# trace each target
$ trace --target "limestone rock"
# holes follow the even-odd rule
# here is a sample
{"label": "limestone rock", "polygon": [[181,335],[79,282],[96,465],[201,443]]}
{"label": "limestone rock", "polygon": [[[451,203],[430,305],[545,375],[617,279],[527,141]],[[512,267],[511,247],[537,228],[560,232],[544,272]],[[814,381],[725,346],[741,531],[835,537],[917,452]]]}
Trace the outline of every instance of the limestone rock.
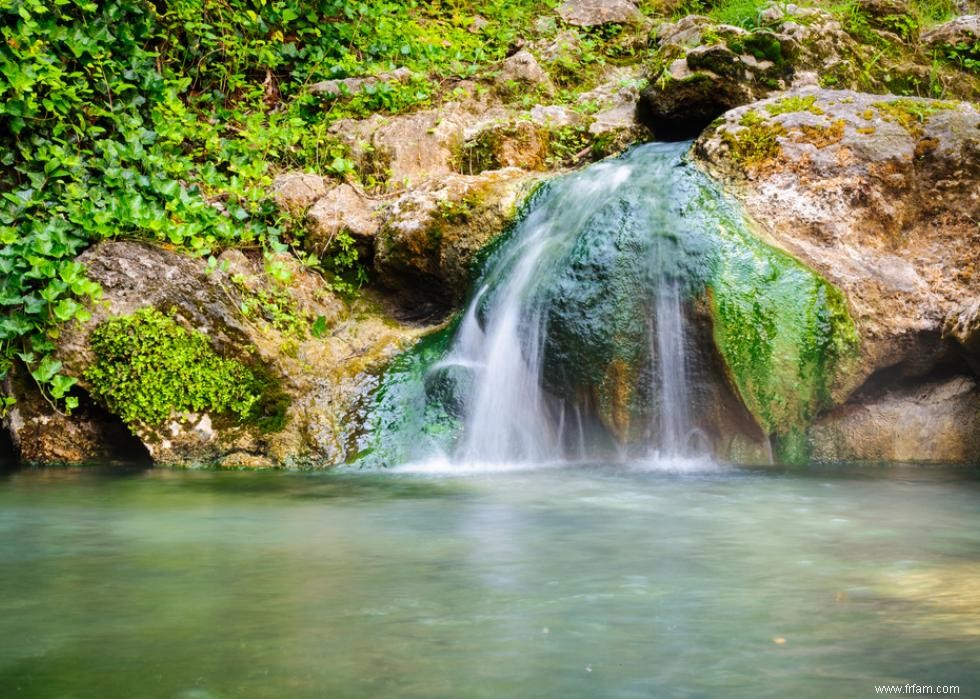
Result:
{"label": "limestone rock", "polygon": [[720,24],[706,17],[691,15],[661,27],[657,33],[658,51],[648,88],[641,94],[640,117],[657,135],[669,138],[682,138],[696,135],[713,120],[729,109],[763,98],[776,91],[799,85],[815,83],[818,75],[831,76],[840,86],[854,86],[863,78],[859,68],[868,58],[866,49],[847,34],[832,14],[817,9],[772,5],[763,11],[764,28],[748,31],[739,27]]}
{"label": "limestone rock", "polygon": [[381,284],[403,295],[406,304],[424,308],[433,303],[444,308],[461,300],[468,290],[470,279],[470,266],[477,252],[512,221],[536,178],[515,167],[473,175],[453,174],[430,182],[403,195],[388,207],[376,244],[374,267]]}
{"label": "limestone rock", "polygon": [[633,0],[567,0],[558,8],[558,13],[562,20],[571,25],[583,27],[590,27],[613,23],[620,24],[637,20],[641,16]]}
{"label": "limestone rock", "polygon": [[980,15],[973,14],[961,16],[923,32],[921,36],[922,43],[930,47],[938,49],[945,47],[954,47],[961,44],[970,45],[980,41]]}
{"label": "limestone rock", "polygon": [[308,237],[305,243],[306,248],[321,256],[341,231],[348,231],[358,242],[371,246],[380,223],[376,214],[376,202],[369,200],[350,185],[342,183],[317,201],[307,213],[308,225]]}
{"label": "limestone rock", "polygon": [[287,172],[276,177],[272,185],[272,192],[278,206],[284,210],[294,215],[299,215],[306,211],[313,203],[327,194],[334,184],[331,180],[311,173],[293,172]]}
{"label": "limestone rock", "polygon": [[850,462],[859,461],[874,462],[897,461],[952,464],[973,463],[980,461],[980,391],[972,378],[958,377],[907,387],[892,388],[880,396],[845,405],[818,420],[809,430],[808,439],[812,457],[817,460]]}
{"label": "limestone rock", "polygon": [[[330,293],[319,276],[303,268],[296,259],[284,254],[274,261],[291,275],[288,285],[276,283],[265,271],[262,259],[234,249],[221,255],[213,269],[205,261],[148,244],[125,241],[105,241],[86,251],[77,259],[103,288],[103,302],[93,307],[90,321],[64,327],[56,350],[66,373],[79,379],[84,410],[69,420],[50,415],[23,387],[17,388],[18,408],[10,414],[11,432],[18,435],[21,452],[27,460],[76,462],[106,456],[106,448],[127,443],[118,433],[125,430],[120,421],[89,405],[84,371],[95,360],[88,336],[104,320],[151,306],[171,314],[184,327],[206,333],[216,353],[262,368],[277,383],[287,409],[284,429],[268,433],[224,415],[176,413],[162,425],[134,425],[135,434],[156,463],[185,465],[226,461],[234,466],[338,463],[346,457],[353,427],[349,417],[372,374],[419,333],[379,316],[367,300],[350,310]],[[309,329],[316,320],[324,330],[315,334]]]}
{"label": "limestone rock", "polygon": [[353,95],[362,91],[365,87],[377,85],[382,82],[405,82],[413,76],[408,68],[403,67],[376,76],[356,77],[323,81],[312,84],[309,89],[311,93],[320,94],[327,97],[336,97],[346,95]]}
{"label": "limestone rock", "polygon": [[695,155],[704,168],[727,186],[759,224],[767,241],[802,260],[845,293],[862,341],[863,357],[854,374],[834,391],[838,402],[876,372],[890,368],[908,376],[927,375],[937,363],[949,361],[950,347],[940,339],[944,322],[966,299],[975,298],[980,267],[980,187],[980,114],[973,104],[878,96],[852,92],[804,89],[733,110],[695,143]]}
{"label": "limestone rock", "polygon": [[505,60],[496,79],[498,89],[504,93],[510,95],[517,90],[538,90],[543,94],[549,96],[554,95],[554,87],[549,76],[540,65],[535,57],[530,51],[521,50]]}
{"label": "limestone rock", "polygon": [[42,465],[59,464],[80,464],[120,460],[143,461],[147,455],[140,444],[118,419],[86,401],[69,417],[55,410],[42,395],[20,363],[14,365],[3,383],[3,394],[16,397],[17,402],[3,421],[3,426],[9,434],[14,452],[21,463]]}
{"label": "limestone rock", "polygon": [[942,330],[942,334],[945,339],[953,340],[961,346],[974,372],[980,375],[980,297],[950,312],[946,318]]}

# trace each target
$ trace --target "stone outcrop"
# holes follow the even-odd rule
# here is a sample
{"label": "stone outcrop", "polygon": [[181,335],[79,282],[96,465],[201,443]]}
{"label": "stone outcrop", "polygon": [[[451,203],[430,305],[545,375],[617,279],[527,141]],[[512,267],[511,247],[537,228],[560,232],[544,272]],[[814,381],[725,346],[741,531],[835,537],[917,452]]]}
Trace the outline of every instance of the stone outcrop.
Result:
{"label": "stone outcrop", "polygon": [[[731,111],[695,143],[695,156],[705,170],[721,180],[759,224],[762,238],[800,259],[844,292],[860,336],[861,358],[833,387],[833,400],[842,404],[861,386],[858,396],[876,394],[897,381],[908,382],[905,394],[886,399],[889,416],[907,401],[931,407],[913,410],[904,423],[882,415],[872,419],[861,405],[847,407],[828,420],[844,420],[850,445],[870,444],[882,420],[900,430],[952,405],[973,405],[974,399],[919,398],[917,381],[929,381],[938,373],[964,374],[975,349],[975,308],[963,299],[975,299],[980,265],[980,188],[980,114],[973,104],[909,98],[884,97],[851,92],[803,89]],[[863,452],[856,446],[842,458],[879,458],[879,445]],[[965,422],[951,444],[965,444],[973,423]],[[880,458],[918,459],[919,452],[895,453]],[[826,439],[820,438],[820,453],[832,458]]]}
{"label": "stone outcrop", "polygon": [[518,168],[510,168],[474,175],[455,174],[434,180],[401,196],[386,208],[375,246],[374,267],[378,280],[386,288],[401,291],[403,305],[418,306],[420,315],[440,306],[445,310],[462,300],[469,288],[472,264],[477,253],[512,221],[537,178]]}
{"label": "stone outcrop", "polygon": [[540,65],[534,55],[526,50],[521,50],[504,60],[496,80],[497,87],[504,95],[509,95],[514,92],[539,91],[542,95],[549,96],[554,95],[554,87],[549,76]]}
{"label": "stone outcrop", "polygon": [[977,463],[980,459],[980,393],[975,379],[961,376],[944,380],[932,381],[908,387],[896,387],[877,397],[865,397],[842,406],[817,420],[807,431],[811,457],[819,461],[853,462],[858,461],[885,462],[904,461],[945,464]]}
{"label": "stone outcrop", "polygon": [[619,24],[637,21],[641,16],[636,4],[633,0],[567,0],[558,9],[558,14],[565,23],[581,27],[592,27],[607,24]]}
{"label": "stone outcrop", "polygon": [[[723,112],[787,89],[821,85],[875,92],[925,92],[929,85],[929,70],[891,58],[852,37],[834,15],[821,9],[791,5],[770,5],[761,14],[759,28],[750,31],[740,27],[721,24],[706,17],[691,15],[660,27],[657,33],[657,52],[650,76],[650,86],[644,91],[640,105],[642,117],[659,138],[692,138]],[[898,0],[869,0],[865,10],[872,23],[878,17],[886,28],[903,6]],[[970,78],[949,85],[951,93],[970,92]],[[888,35],[884,40],[896,42],[909,41],[913,37],[899,36],[882,29]],[[915,26],[911,20],[898,26]]]}
{"label": "stone outcrop", "polygon": [[948,22],[935,26],[921,34],[921,42],[931,48],[940,50],[963,45],[968,51],[972,50],[975,59],[980,60],[980,57],[976,56],[977,50],[976,45],[980,40],[980,15],[975,14],[958,17]]}
{"label": "stone outcrop", "polygon": [[291,274],[288,285],[277,284],[265,273],[262,261],[233,250],[222,254],[213,268],[204,261],[144,243],[103,242],[78,257],[92,279],[102,285],[104,302],[94,307],[91,320],[64,328],[57,352],[66,373],[79,379],[84,401],[80,413],[68,420],[59,416],[14,375],[11,380],[18,403],[7,422],[24,460],[40,462],[77,462],[106,457],[106,445],[127,444],[122,424],[91,404],[84,372],[94,360],[88,336],[102,321],[152,307],[172,315],[183,327],[205,333],[217,354],[264,368],[281,392],[286,420],[283,429],[267,432],[225,416],[196,413],[173,414],[163,425],[132,425],[132,431],[156,464],[216,463],[231,466],[270,466],[294,464],[327,464],[344,461],[355,425],[348,419],[372,373],[419,334],[371,312],[367,300],[358,308],[348,308],[330,293],[322,279],[285,254],[274,261]]}

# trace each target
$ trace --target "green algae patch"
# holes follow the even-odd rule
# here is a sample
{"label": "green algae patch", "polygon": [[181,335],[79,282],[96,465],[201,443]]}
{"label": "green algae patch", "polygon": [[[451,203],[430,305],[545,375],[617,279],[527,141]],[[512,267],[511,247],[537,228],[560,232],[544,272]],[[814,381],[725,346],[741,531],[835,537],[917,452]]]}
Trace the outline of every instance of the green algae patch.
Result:
{"label": "green algae patch", "polygon": [[284,426],[288,399],[266,370],[218,355],[203,332],[186,330],[171,317],[154,308],[145,308],[131,315],[110,318],[95,328],[90,337],[90,345],[97,360],[83,372],[92,397],[130,426],[157,426],[175,414],[183,412],[206,412],[257,425],[265,431],[277,431]]}
{"label": "green algae patch", "polygon": [[902,98],[889,101],[878,102],[874,104],[885,120],[899,124],[914,138],[920,138],[923,134],[925,124],[930,117],[940,112],[955,109],[957,105],[953,102]]}
{"label": "green algae patch", "polygon": [[848,372],[859,351],[858,333],[840,291],[790,255],[761,242],[745,229],[718,227],[722,246],[714,279],[708,284],[715,342],[743,402],[765,430],[776,437],[777,456],[785,462],[800,462],[806,459],[805,448],[797,438],[819,411],[832,405],[832,391],[842,373]]}
{"label": "green algae patch", "polygon": [[409,349],[397,356],[377,378],[377,386],[368,397],[369,405],[364,429],[357,443],[355,462],[360,467],[388,467],[436,452],[447,452],[460,433],[461,395],[457,384],[463,377],[456,367],[449,366],[441,368],[437,365],[445,356],[458,323],[458,318],[444,328],[425,336]]}
{"label": "green algae patch", "polygon": [[770,122],[761,114],[754,110],[748,110],[741,118],[739,123],[742,128],[734,131],[727,130],[722,134],[722,138],[729,148],[732,160],[748,167],[759,167],[778,156],[781,148],[778,138],[787,132],[779,122]]}
{"label": "green algae patch", "polygon": [[794,95],[781,99],[776,102],[765,105],[765,109],[769,114],[774,116],[782,114],[801,112],[808,112],[815,115],[823,115],[825,111],[816,104],[816,96],[812,95]]}

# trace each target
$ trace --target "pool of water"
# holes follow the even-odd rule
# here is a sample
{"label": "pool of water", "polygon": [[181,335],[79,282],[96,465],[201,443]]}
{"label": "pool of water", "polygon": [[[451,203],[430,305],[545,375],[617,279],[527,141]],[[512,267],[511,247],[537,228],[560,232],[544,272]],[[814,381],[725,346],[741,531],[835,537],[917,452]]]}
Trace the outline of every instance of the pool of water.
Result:
{"label": "pool of water", "polygon": [[872,697],[878,684],[959,685],[961,696],[980,696],[980,480],[976,471],[906,468],[712,471],[681,474],[598,466],[450,476],[437,473],[291,473],[24,471],[0,477],[0,697],[176,697],[447,697]]}

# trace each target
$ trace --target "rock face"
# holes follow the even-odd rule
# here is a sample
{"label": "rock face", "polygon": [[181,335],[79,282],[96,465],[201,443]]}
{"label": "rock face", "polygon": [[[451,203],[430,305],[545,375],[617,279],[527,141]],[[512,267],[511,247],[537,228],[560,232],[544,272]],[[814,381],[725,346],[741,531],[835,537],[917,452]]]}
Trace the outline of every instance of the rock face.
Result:
{"label": "rock face", "polygon": [[90,461],[147,461],[148,455],[140,443],[118,419],[101,410],[89,401],[79,407],[71,417],[53,410],[21,366],[16,364],[4,381],[3,389],[5,394],[17,397],[17,402],[3,422],[9,434],[14,455],[24,464],[75,464]]}
{"label": "rock face", "polygon": [[[80,379],[80,389],[89,391],[84,372],[95,361],[88,337],[104,320],[152,307],[169,314],[182,326],[205,333],[217,354],[262,367],[278,386],[287,415],[284,428],[268,432],[223,416],[200,413],[173,414],[163,425],[134,425],[130,427],[156,463],[171,464],[217,463],[230,466],[334,463],[344,460],[353,427],[348,418],[369,376],[418,334],[361,309],[348,309],[326,289],[322,280],[285,255],[273,260],[292,275],[288,286],[278,285],[265,273],[261,259],[251,259],[239,251],[226,251],[212,269],[204,261],[145,244],[130,242],[103,242],[79,256],[90,277],[103,287],[104,303],[94,308],[91,321],[66,328],[59,340],[58,355],[67,373]],[[106,444],[128,443],[117,434],[124,426],[93,407],[66,421],[32,397],[28,387],[15,378],[13,387],[19,403],[8,422],[25,460],[78,462],[106,456]]]}
{"label": "rock face", "polygon": [[960,345],[975,373],[980,374],[980,297],[950,312],[943,325],[942,334],[944,339],[954,341]]}
{"label": "rock face", "polygon": [[390,289],[403,291],[403,302],[417,307],[423,315],[435,306],[446,308],[461,301],[468,291],[471,278],[470,269],[476,254],[514,219],[521,203],[530,192],[537,178],[516,167],[474,175],[451,175],[435,180],[400,197],[385,210],[383,223],[376,242],[374,268],[381,284]]}
{"label": "rock face", "polygon": [[961,376],[945,380],[933,381],[911,387],[895,388],[878,397],[869,397],[843,406],[819,419],[808,431],[811,457],[824,461],[907,461],[952,464],[980,462],[980,392],[974,379]]}
{"label": "rock face", "polygon": [[590,27],[613,23],[620,24],[635,21],[640,18],[640,14],[635,3],[631,0],[567,0],[558,8],[558,13],[562,20],[571,25],[583,27]]}
{"label": "rock face", "polygon": [[[642,117],[659,138],[685,138],[695,136],[714,119],[726,111],[785,89],[821,85],[880,92],[895,90],[906,92],[911,88],[927,89],[929,77],[916,67],[895,63],[850,36],[833,15],[825,11],[792,5],[770,5],[760,16],[760,28],[750,31],[739,27],[720,24],[706,17],[692,15],[660,28],[657,35],[658,49],[650,77],[650,86],[644,91],[640,105]],[[888,12],[894,0],[876,0],[873,12]],[[897,41],[910,38],[891,35]],[[886,19],[899,16],[887,13]]]}
{"label": "rock face", "polygon": [[538,90],[543,94],[549,96],[554,95],[554,87],[549,76],[540,65],[534,55],[526,50],[522,50],[509,57],[504,61],[496,81],[498,88],[506,94],[514,90]]}
{"label": "rock face", "polygon": [[[832,388],[833,399],[841,404],[862,384],[864,393],[882,389],[891,381],[928,378],[933,372],[969,372],[966,361],[974,342],[972,306],[963,308],[963,299],[975,299],[980,265],[980,232],[975,225],[980,213],[980,115],[974,105],[963,103],[876,96],[852,92],[803,89],[731,111],[695,143],[695,154],[701,166],[725,184],[761,226],[763,238],[804,262],[845,293],[861,339],[861,358]],[[849,429],[876,429],[874,420],[848,418]],[[917,452],[894,458],[914,459]],[[860,458],[875,459],[875,450]]]}
{"label": "rock face", "polygon": [[972,53],[976,60],[978,51],[974,46],[980,40],[980,15],[975,14],[962,16],[932,28],[921,35],[921,39],[924,44],[935,49],[941,49],[963,45],[968,52]]}

